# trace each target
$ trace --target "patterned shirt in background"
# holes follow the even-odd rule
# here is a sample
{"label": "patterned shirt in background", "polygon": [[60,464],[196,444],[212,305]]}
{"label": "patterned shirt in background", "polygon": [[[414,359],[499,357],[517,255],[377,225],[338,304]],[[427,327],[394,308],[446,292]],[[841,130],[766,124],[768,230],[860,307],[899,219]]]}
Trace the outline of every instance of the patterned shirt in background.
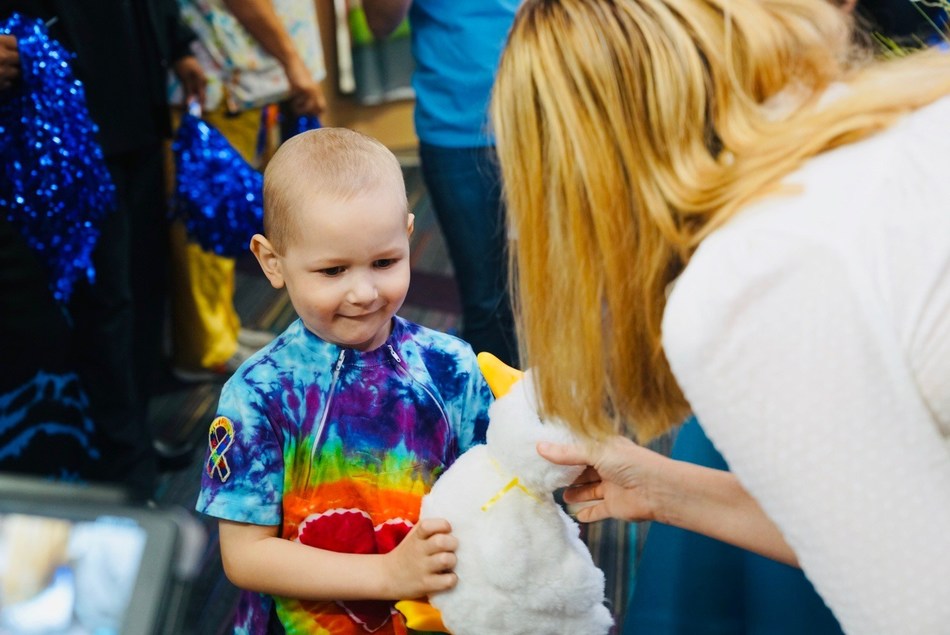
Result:
{"label": "patterned shirt in background", "polygon": [[[178,0],[182,19],[195,33],[198,39],[192,48],[207,76],[208,83],[204,109],[208,112],[219,107],[223,100],[227,99],[228,111],[237,112],[277,102],[289,96],[289,86],[282,65],[265,51],[228,10],[222,0]],[[316,82],[324,79],[326,72],[314,0],[273,0],[274,9],[285,26],[297,49]],[[170,72],[169,101],[173,104],[182,104],[181,82]]]}
{"label": "patterned shirt in background", "polygon": [[[329,550],[351,553],[386,553],[396,546],[417,521],[421,500],[439,476],[463,451],[484,440],[491,394],[468,344],[457,338],[396,318],[388,341],[375,351],[361,352],[325,343],[296,320],[280,337],[249,359],[223,387],[216,418],[210,428],[208,455],[197,505],[198,511],[232,521],[280,527],[280,537]],[[276,597],[277,612],[287,633],[406,633],[403,620],[388,601],[305,602]],[[244,594],[235,633],[265,633],[271,598],[258,594]]]}

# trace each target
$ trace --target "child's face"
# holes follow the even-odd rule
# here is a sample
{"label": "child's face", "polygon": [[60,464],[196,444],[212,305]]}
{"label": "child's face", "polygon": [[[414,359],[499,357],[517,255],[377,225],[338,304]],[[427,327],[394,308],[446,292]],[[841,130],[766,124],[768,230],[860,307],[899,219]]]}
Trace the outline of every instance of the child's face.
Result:
{"label": "child's face", "polygon": [[366,351],[376,349],[386,341],[391,329],[391,319],[404,302],[410,281],[409,240],[414,216],[406,214],[405,193],[394,186],[382,186],[345,201],[330,199],[305,200],[299,209],[292,210],[293,235],[283,255],[278,257],[281,275],[295,309],[308,329],[326,341],[345,347]]}

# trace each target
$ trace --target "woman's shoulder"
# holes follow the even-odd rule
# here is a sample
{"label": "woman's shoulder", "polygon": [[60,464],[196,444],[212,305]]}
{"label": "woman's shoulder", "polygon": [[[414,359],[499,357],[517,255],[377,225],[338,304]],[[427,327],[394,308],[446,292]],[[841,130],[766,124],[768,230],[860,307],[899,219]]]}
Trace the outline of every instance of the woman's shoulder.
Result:
{"label": "woman's shoulder", "polygon": [[700,244],[687,266],[670,290],[663,321],[663,343],[668,356],[694,360],[718,340],[734,338],[737,323],[754,330],[759,323],[782,319],[783,314],[793,313],[806,322],[819,312],[807,311],[808,303],[828,294],[845,295],[869,309],[862,319],[888,323],[883,332],[907,332],[918,320],[911,312],[938,282],[950,249],[950,216],[946,202],[950,199],[950,179],[945,178],[945,165],[950,153],[950,135],[937,135],[936,130],[950,128],[950,98],[945,98],[910,114],[883,132],[813,158],[783,181],[784,190],[748,205]]}
{"label": "woman's shoulder", "polygon": [[945,178],[946,163],[950,156],[950,136],[936,131],[950,129],[950,96],[912,113],[885,131],[815,157],[785,178],[780,191],[749,204],[702,242],[671,291],[668,311],[677,309],[681,302],[698,295],[706,305],[730,298],[743,289],[781,289],[780,281],[793,271],[820,266],[845,268],[856,286],[873,279],[898,285],[906,283],[891,266],[895,262],[925,258],[950,250],[950,214],[946,213],[950,192],[950,179]]}

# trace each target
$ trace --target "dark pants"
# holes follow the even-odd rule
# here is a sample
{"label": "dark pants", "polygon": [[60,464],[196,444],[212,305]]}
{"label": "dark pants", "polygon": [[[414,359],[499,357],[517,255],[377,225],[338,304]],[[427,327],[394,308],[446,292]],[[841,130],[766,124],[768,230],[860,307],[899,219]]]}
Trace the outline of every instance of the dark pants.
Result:
{"label": "dark pants", "polygon": [[97,428],[103,458],[98,479],[126,484],[136,495],[149,496],[154,485],[156,466],[147,414],[148,397],[161,361],[167,280],[168,225],[161,148],[157,144],[144,149],[106,158],[117,191],[118,209],[104,220],[93,256],[96,273],[95,283],[78,287],[70,306],[75,323],[75,350],[79,373],[90,400],[90,411]]}
{"label": "dark pants", "polygon": [[69,370],[68,354],[71,338],[71,327],[67,313],[55,300],[50,290],[50,279],[40,262],[16,228],[7,221],[5,211],[0,209],[0,392],[4,392],[32,378],[40,368],[53,372]]}
{"label": "dark pants", "polygon": [[52,295],[49,276],[17,229],[6,220],[5,210],[0,210],[0,472],[20,473],[63,480],[87,480],[93,477],[99,454],[95,446],[94,425],[89,415],[87,399],[69,355],[72,330],[67,314]]}
{"label": "dark pants", "polygon": [[492,148],[445,148],[422,143],[420,149],[423,177],[448,248],[462,303],[462,337],[471,344],[475,352],[491,352],[510,365],[518,365],[518,351],[507,284],[506,230],[499,175]]}

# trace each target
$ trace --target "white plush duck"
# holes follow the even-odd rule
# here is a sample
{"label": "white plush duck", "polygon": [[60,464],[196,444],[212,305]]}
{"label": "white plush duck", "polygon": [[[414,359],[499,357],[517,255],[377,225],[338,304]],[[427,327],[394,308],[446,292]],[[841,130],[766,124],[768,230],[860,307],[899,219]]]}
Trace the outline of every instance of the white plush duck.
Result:
{"label": "white plush duck", "polygon": [[[531,377],[508,367],[489,354],[479,354],[480,367],[497,398],[490,409],[486,444],[470,448],[439,479],[422,502],[420,518],[435,517],[447,518],[459,542],[456,571],[459,584],[452,590],[430,596],[429,603],[441,612],[442,629],[430,622],[416,621],[416,627],[462,635],[604,635],[614,623],[604,603],[604,574],[594,564],[588,549],[579,536],[579,527],[554,500],[553,491],[570,484],[584,468],[554,465],[536,454],[536,442],[543,440],[565,444],[576,440],[560,422],[539,420]],[[414,628],[413,603],[400,603],[396,606],[408,616],[409,626]]]}

